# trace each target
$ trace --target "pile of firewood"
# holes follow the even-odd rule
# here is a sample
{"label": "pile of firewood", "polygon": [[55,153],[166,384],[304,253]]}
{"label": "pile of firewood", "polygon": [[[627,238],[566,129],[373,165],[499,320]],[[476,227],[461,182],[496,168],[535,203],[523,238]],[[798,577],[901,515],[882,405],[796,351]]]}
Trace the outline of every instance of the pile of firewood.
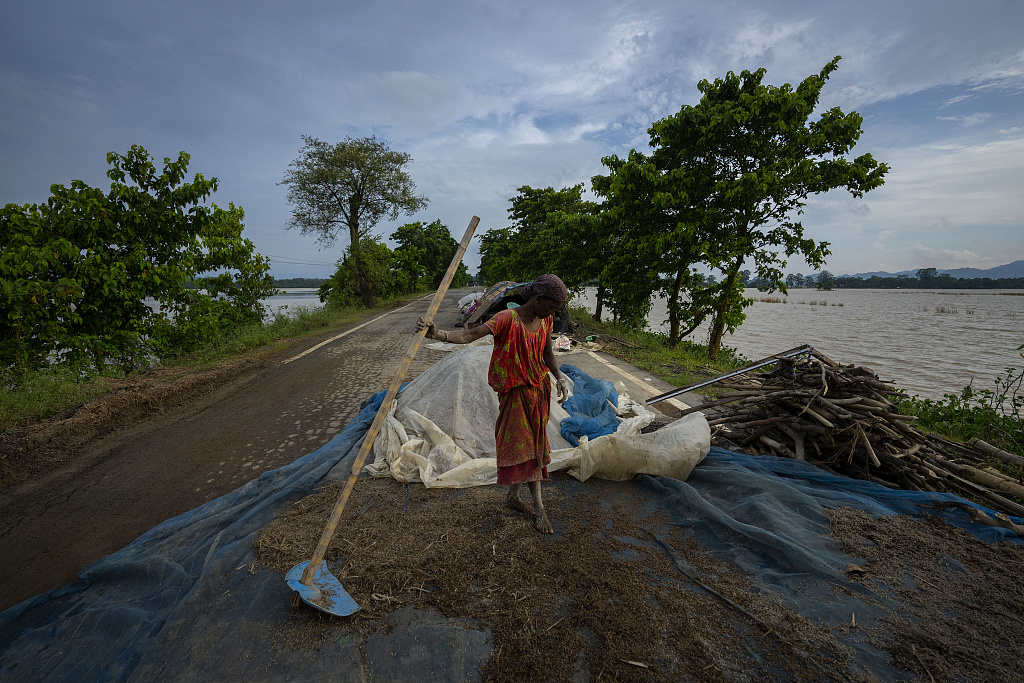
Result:
{"label": "pile of firewood", "polygon": [[892,399],[896,391],[867,368],[840,364],[814,351],[796,359],[781,359],[769,374],[741,375],[716,384],[731,391],[723,397],[685,412],[703,411],[712,427],[714,444],[736,451],[762,455],[769,454],[805,460],[831,472],[870,481],[892,488],[939,492],[951,492],[978,500],[997,511],[1024,517],[1024,488],[1018,480],[985,466],[986,458],[996,458],[1015,465],[1024,465],[1024,459],[977,440],[966,446],[917,431],[914,417],[900,414]]}

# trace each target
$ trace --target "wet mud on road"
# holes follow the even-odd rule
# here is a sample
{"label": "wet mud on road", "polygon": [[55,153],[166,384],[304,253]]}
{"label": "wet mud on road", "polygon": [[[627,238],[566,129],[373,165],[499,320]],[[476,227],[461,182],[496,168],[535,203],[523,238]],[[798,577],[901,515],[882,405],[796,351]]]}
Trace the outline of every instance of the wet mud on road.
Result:
{"label": "wet mud on road", "polygon": [[[231,491],[258,476],[318,449],[344,428],[368,396],[388,387],[414,337],[416,319],[427,312],[429,297],[367,316],[363,321],[301,343],[228,375],[221,381],[201,384],[195,395],[174,398],[174,405],[158,406],[150,416],[85,443],[54,459],[63,464],[2,493],[0,504],[0,611],[35,595],[74,581],[80,569],[123,547],[153,526]],[[456,302],[471,289],[449,291],[435,319],[439,326],[450,329],[459,318]],[[405,380],[413,379],[445,354],[422,346]],[[344,336],[314,347],[347,331]]]}

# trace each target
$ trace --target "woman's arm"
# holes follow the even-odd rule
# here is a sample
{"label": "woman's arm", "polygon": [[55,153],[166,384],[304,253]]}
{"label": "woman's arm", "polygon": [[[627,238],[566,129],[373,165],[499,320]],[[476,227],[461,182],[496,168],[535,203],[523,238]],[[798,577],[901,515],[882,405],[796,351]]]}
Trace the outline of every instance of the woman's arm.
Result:
{"label": "woman's arm", "polygon": [[427,332],[426,336],[432,339],[457,344],[467,344],[477,340],[491,333],[490,329],[485,325],[480,325],[477,327],[469,329],[447,331],[438,329],[433,322],[427,323],[420,319],[417,325],[417,331],[427,328]]}
{"label": "woman's arm", "polygon": [[550,335],[546,338],[543,358],[545,363],[552,375],[556,380],[561,378],[562,374],[559,370],[557,360],[556,360]]}
{"label": "woman's arm", "polygon": [[552,342],[549,334],[546,340],[543,356],[545,364],[556,381],[557,399],[559,403],[563,402],[569,397],[568,386],[565,377],[558,368],[557,361],[555,357]]}

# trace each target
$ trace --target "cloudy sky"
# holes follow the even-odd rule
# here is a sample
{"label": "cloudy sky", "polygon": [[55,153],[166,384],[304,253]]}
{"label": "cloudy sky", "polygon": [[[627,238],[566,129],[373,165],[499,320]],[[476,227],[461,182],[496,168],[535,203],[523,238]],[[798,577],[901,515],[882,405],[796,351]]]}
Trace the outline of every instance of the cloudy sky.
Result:
{"label": "cloudy sky", "polygon": [[[917,268],[991,267],[1024,258],[1024,6],[1020,0],[811,2],[766,0],[603,2],[517,0],[215,2],[7,0],[0,11],[0,204],[45,202],[51,184],[79,180],[107,188],[105,154],[139,144],[159,160],[183,150],[191,155],[190,171],[221,179],[214,202],[245,207],[247,236],[271,259],[277,277],[328,276],[344,244],[321,251],[313,239],[284,229],[291,212],[280,179],[308,134],[330,142],[373,135],[412,155],[411,177],[431,202],[424,212],[376,227],[384,237],[404,222],[442,220],[459,240],[472,215],[482,217],[480,231],[506,226],[509,200],[520,186],[564,188],[603,173],[602,156],[647,150],[649,125],[699,100],[698,80],[765,66],[767,84],[796,83],[819,70],[836,54],[844,58],[824,90],[822,106],[856,110],[864,116],[864,133],[855,152],[869,152],[892,167],[885,186],[857,201],[837,191],[814,199],[803,216],[809,236],[833,244],[827,268],[836,273]],[[466,259],[473,273],[480,264],[475,242]],[[805,264],[793,262],[788,270],[809,272]]]}

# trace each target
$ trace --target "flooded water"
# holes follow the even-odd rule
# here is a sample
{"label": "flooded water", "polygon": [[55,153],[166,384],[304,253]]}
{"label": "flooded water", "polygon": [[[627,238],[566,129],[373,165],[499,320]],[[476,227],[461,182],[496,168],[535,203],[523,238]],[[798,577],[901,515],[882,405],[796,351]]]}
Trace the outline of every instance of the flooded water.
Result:
{"label": "flooded water", "polygon": [[[801,289],[790,290],[789,296],[746,289],[746,295],[755,302],[746,309],[747,319],[732,336],[727,334],[723,342],[752,360],[808,343],[838,362],[868,366],[883,379],[912,394],[937,399],[948,393],[957,393],[972,381],[975,389],[994,388],[993,380],[1010,366],[1020,372],[1024,362],[1016,350],[1024,341],[1024,290],[837,290],[829,292]],[[655,298],[649,321],[652,330],[668,333],[666,301]],[[576,301],[593,311],[595,290],[591,289]],[[692,340],[706,342],[708,334],[707,324],[690,336]]]}
{"label": "flooded water", "polygon": [[290,288],[278,290],[282,293],[266,298],[262,302],[267,309],[267,318],[271,319],[278,314],[286,314],[292,313],[299,308],[314,308],[322,306],[318,294],[318,288]]}

